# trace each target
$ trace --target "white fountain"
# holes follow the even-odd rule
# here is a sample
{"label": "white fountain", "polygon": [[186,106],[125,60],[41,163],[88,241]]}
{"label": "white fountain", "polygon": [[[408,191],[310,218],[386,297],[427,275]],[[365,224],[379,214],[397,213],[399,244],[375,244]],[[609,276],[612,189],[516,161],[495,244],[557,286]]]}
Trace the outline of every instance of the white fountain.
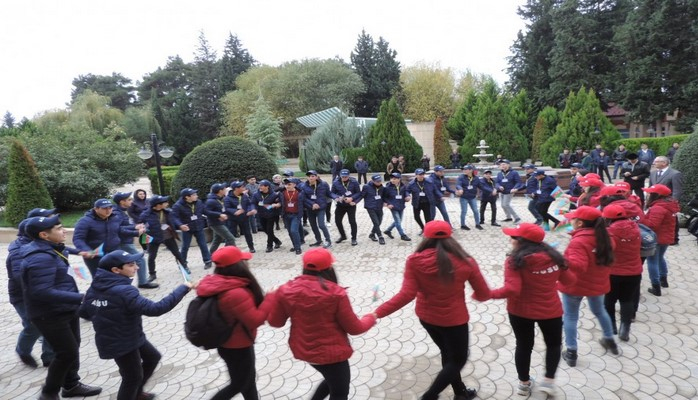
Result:
{"label": "white fountain", "polygon": [[475,147],[480,150],[479,154],[473,154],[473,156],[479,158],[480,160],[479,164],[482,165],[487,165],[490,163],[486,160],[494,155],[490,153],[487,153],[487,150],[490,146],[487,145],[485,140],[480,140],[480,145]]}

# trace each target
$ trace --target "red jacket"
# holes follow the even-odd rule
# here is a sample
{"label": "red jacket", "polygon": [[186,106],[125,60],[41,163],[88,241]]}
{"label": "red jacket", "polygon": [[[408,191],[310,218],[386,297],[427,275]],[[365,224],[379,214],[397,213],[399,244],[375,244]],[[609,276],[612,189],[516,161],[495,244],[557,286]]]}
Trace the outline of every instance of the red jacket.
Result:
{"label": "red jacket", "polygon": [[268,313],[269,300],[264,301],[259,308],[255,305],[253,294],[247,287],[249,281],[245,278],[213,274],[204,276],[197,288],[197,296],[209,296],[218,295],[218,307],[223,317],[231,324],[238,321],[230,337],[221,347],[226,348],[245,348],[253,345],[256,337],[257,328],[264,323]]}
{"label": "red jacket", "polygon": [[611,275],[626,276],[641,275],[643,271],[642,262],[640,255],[641,247],[641,240],[640,231],[637,222],[627,219],[617,220],[607,227],[607,230],[615,242],[614,257],[614,262],[611,266]]}
{"label": "red jacket", "polygon": [[330,281],[323,280],[326,290],[322,287],[317,276],[302,275],[284,284],[276,291],[268,319],[270,326],[283,327],[287,319],[291,319],[289,345],[295,358],[314,364],[332,364],[349,359],[353,352],[347,334],[357,335],[365,332],[375,324],[375,318],[369,314],[360,319],[354,313],[345,289]]}
{"label": "red jacket", "polygon": [[509,257],[505,260],[504,287],[492,290],[491,297],[495,299],[507,298],[507,310],[510,314],[529,319],[540,320],[556,318],[564,315],[561,303],[556,287],[557,281],[570,285],[574,283],[576,279],[574,274],[567,269],[560,269],[550,257],[545,252],[540,252],[529,255],[525,258],[526,264],[521,268],[515,270],[513,258]]}
{"label": "red jacket", "polygon": [[469,321],[469,316],[465,301],[465,281],[469,282],[475,292],[474,297],[478,299],[487,299],[490,295],[490,290],[479,269],[478,263],[473,259],[462,260],[451,256],[454,272],[454,278],[453,282],[446,284],[439,280],[435,249],[428,249],[418,253],[414,253],[407,257],[402,286],[399,292],[389,300],[379,306],[376,313],[380,319],[398,310],[410,302],[416,297],[416,315],[423,321],[433,325],[445,327],[463,325]]}
{"label": "red jacket", "polygon": [[657,243],[661,245],[669,245],[674,243],[675,239],[675,228],[676,220],[675,215],[680,209],[678,201],[672,198],[665,198],[654,202],[648,209],[643,223],[653,230],[657,236]]}
{"label": "red jacket", "polygon": [[627,214],[629,218],[635,218],[644,219],[644,213],[641,207],[635,203],[627,199],[620,199],[608,204],[612,204],[620,206],[625,209]]}
{"label": "red jacket", "polygon": [[596,240],[593,228],[581,228],[571,232],[572,238],[565,251],[564,256],[568,264],[569,268],[575,275],[577,279],[576,283],[572,284],[565,284],[561,282],[558,286],[560,292],[570,295],[577,296],[593,296],[604,295],[610,291],[610,281],[609,277],[611,268],[607,266],[596,265]]}

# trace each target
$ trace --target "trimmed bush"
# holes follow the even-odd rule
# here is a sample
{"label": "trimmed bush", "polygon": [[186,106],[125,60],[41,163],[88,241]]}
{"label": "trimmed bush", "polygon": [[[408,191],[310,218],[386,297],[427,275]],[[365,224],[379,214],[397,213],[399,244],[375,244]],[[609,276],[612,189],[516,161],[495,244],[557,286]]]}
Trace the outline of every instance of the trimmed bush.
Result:
{"label": "trimmed bush", "polygon": [[179,170],[181,166],[162,166],[161,168],[163,176],[164,189],[164,193],[159,193],[159,184],[157,174],[157,168],[149,168],[147,176],[150,182],[151,189],[151,193],[155,194],[159,194],[165,196],[170,196],[174,195],[176,198],[177,192],[173,191],[172,190],[173,181]]}
{"label": "trimmed bush", "polygon": [[[666,155],[668,150],[675,142],[680,144],[686,140],[691,135],[685,134],[683,135],[677,135],[655,138],[640,138],[624,139],[620,140],[616,143],[616,147],[621,144],[623,144],[629,152],[638,152],[642,143],[646,143],[649,149],[653,150],[656,156]],[[612,149],[608,150],[612,152]]]}
{"label": "trimmed bush", "polygon": [[180,165],[179,171],[173,180],[172,187],[175,198],[182,188],[189,187],[196,189],[200,192],[200,197],[204,198],[213,183],[229,183],[234,179],[243,179],[248,175],[255,175],[258,180],[269,179],[279,171],[275,161],[264,148],[246,139],[239,137],[221,137],[202,144],[193,149],[184,159]]}
{"label": "trimmed bush", "polygon": [[[683,176],[683,193],[680,201],[682,206],[686,207],[687,203],[692,199],[694,195],[698,194],[698,163],[695,161],[698,160],[698,124],[696,124],[693,133],[689,135],[680,135],[685,137],[679,149],[675,155],[672,167],[681,172]],[[679,135],[668,137],[662,139],[676,138]]]}
{"label": "trimmed bush", "polygon": [[7,202],[5,213],[5,219],[14,226],[17,226],[22,220],[26,218],[27,213],[34,208],[53,208],[52,202],[48,191],[39,175],[37,168],[31,156],[22,143],[17,140],[12,140],[8,158],[9,180]]}

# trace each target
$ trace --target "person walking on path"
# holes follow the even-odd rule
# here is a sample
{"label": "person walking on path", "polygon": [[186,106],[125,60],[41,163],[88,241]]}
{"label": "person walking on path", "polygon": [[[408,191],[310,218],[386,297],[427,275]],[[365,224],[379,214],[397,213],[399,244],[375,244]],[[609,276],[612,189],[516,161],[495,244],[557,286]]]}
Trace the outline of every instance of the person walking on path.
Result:
{"label": "person walking on path", "polygon": [[152,282],[157,279],[156,262],[159,246],[163,243],[172,254],[176,260],[188,273],[190,272],[185,260],[182,257],[176,242],[177,234],[174,227],[178,227],[183,231],[188,230],[187,226],[183,225],[168,206],[169,204],[169,198],[165,196],[154,195],[150,200],[150,208],[143,212],[140,218],[140,222],[144,223],[146,227],[148,235],[152,236],[152,241],[148,245],[148,263],[149,275],[148,282]]}
{"label": "person walking on path", "polygon": [[481,186],[481,180],[474,176],[474,167],[469,164],[462,167],[463,173],[458,177],[455,194],[459,198],[461,211],[460,216],[460,228],[464,230],[471,230],[466,224],[467,211],[469,206],[472,211],[476,229],[482,230],[481,221],[477,201],[477,196],[478,190],[483,191],[488,189],[485,187]]}
{"label": "person walking on path", "polygon": [[207,223],[213,234],[213,236],[209,250],[211,254],[216,251],[222,242],[227,246],[235,246],[235,240],[234,236],[227,227],[228,216],[226,212],[224,201],[226,185],[221,183],[217,183],[212,185],[204,206],[204,213],[207,219]]}
{"label": "person walking on path", "polygon": [[525,187],[516,171],[511,170],[510,161],[505,158],[500,164],[501,171],[498,174],[496,179],[497,189],[501,194],[501,205],[506,217],[503,221],[508,222],[513,221],[517,225],[521,220],[520,218],[511,205],[511,202],[514,194],[516,194],[518,190]]}
{"label": "person walking on path", "polygon": [[[126,220],[129,224],[133,224],[133,220],[128,213],[128,210],[131,206],[133,202],[130,192],[118,192],[111,197],[115,204],[114,214]],[[144,224],[135,224],[133,227],[133,233],[127,235],[121,234],[120,236],[121,240],[120,249],[132,254],[140,254],[134,243],[134,235],[137,236],[143,235],[146,231]],[[138,280],[138,287],[142,289],[153,289],[160,286],[156,283],[147,281],[147,268],[144,258],[140,257],[136,262],[138,266],[137,272]]]}
{"label": "person walking on path", "polygon": [[245,193],[244,182],[240,181],[235,181],[230,184],[231,189],[228,194],[224,197],[224,203],[226,212],[228,216],[227,223],[229,228],[233,233],[239,230],[245,238],[248,248],[251,253],[256,252],[255,248],[249,220],[256,212],[249,196]]}
{"label": "person walking on path", "polygon": [[391,174],[390,184],[386,185],[385,190],[385,194],[383,198],[387,208],[389,209],[393,218],[393,223],[389,225],[383,233],[393,240],[392,229],[395,228],[403,241],[412,241],[405,233],[402,227],[402,222],[405,206],[411,199],[407,190],[406,185],[401,184],[401,175],[398,171]]}
{"label": "person walking on path", "polygon": [[[412,199],[413,213],[414,219],[423,231],[425,224],[434,219],[433,211],[437,201],[441,201],[442,194],[431,181],[425,178],[425,170],[421,168],[415,169],[415,177],[407,186],[407,191]],[[424,221],[423,223],[419,213],[424,214]]]}
{"label": "person walking on path", "polygon": [[188,230],[182,232],[182,244],[180,252],[183,260],[187,261],[188,250],[191,244],[192,238],[195,238],[201,253],[205,269],[211,268],[211,254],[207,246],[206,238],[204,230],[205,226],[204,213],[205,205],[198,197],[198,191],[191,188],[185,188],[180,191],[180,198],[173,207],[173,211],[176,216],[182,223],[188,227]]}
{"label": "person walking on path", "polygon": [[301,246],[303,242],[303,237],[299,229],[302,229],[303,205],[305,201],[305,197],[304,192],[295,188],[300,184],[300,180],[296,178],[285,178],[283,182],[285,186],[285,190],[279,192],[282,206],[281,209],[283,219],[293,245],[293,251],[298,255],[302,253]]}
{"label": "person walking on path", "polygon": [[351,376],[348,360],[353,352],[348,336],[362,334],[372,327],[376,321],[376,314],[369,314],[359,319],[353,311],[345,288],[339,286],[337,276],[333,265],[336,259],[328,249],[317,248],[308,250],[303,256],[303,274],[284,284],[278,290],[269,294],[272,300],[268,321],[271,326],[281,328],[289,318],[291,322],[289,345],[295,358],[307,362],[324,377],[311,399],[316,400],[324,399],[329,395],[330,400],[348,400]]}
{"label": "person walking on path", "polygon": [[[309,245],[310,247],[321,246],[326,248],[331,247],[332,241],[325,220],[325,210],[328,204],[326,199],[330,198],[330,188],[328,184],[319,178],[317,171],[311,170],[305,174],[308,178],[307,182],[301,186],[300,190],[304,193],[304,206],[307,213],[311,228],[315,237],[315,242]],[[321,240],[324,236],[325,241]]]}
{"label": "person walking on path", "polygon": [[444,221],[430,221],[425,226],[423,234],[424,238],[413,253],[406,260],[403,281],[399,292],[376,309],[375,313],[378,318],[383,318],[402,308],[416,298],[416,314],[420,322],[441,352],[442,368],[428,389],[422,396],[421,400],[436,400],[444,389],[450,385],[455,393],[455,400],[469,400],[475,398],[476,390],[466,387],[461,378],[460,372],[468,358],[469,335],[468,327],[469,315],[465,298],[465,283],[469,282],[474,291],[473,297],[479,300],[490,298],[490,290],[476,263],[452,236],[452,226]]}
{"label": "person walking on path", "polygon": [[356,206],[361,198],[361,190],[359,182],[351,177],[348,169],[343,169],[340,173],[340,179],[335,180],[332,184],[330,195],[337,204],[335,212],[335,224],[340,236],[334,243],[341,243],[347,240],[347,236],[343,224],[344,216],[347,215],[350,227],[351,239],[352,246],[358,245],[357,238],[358,229],[356,219]]}
{"label": "person walking on path", "polygon": [[365,208],[369,216],[372,223],[372,228],[368,238],[373,241],[377,241],[381,245],[385,245],[385,241],[380,227],[383,217],[383,213],[385,189],[382,183],[384,181],[379,173],[372,176],[371,183],[364,185],[360,195],[363,200]]}
{"label": "person walking on path", "polygon": [[487,205],[490,204],[491,216],[491,226],[500,226],[497,221],[496,217],[497,213],[497,207],[496,203],[498,196],[498,192],[496,188],[496,183],[492,176],[492,170],[485,170],[480,180],[481,187],[480,194],[480,208],[479,212],[480,218],[480,225],[485,224],[485,213]]}
{"label": "person walking on path", "polygon": [[644,220],[647,226],[655,232],[657,236],[657,247],[655,253],[647,258],[647,268],[652,287],[648,289],[648,292],[656,296],[661,296],[661,288],[668,288],[668,269],[665,257],[668,246],[674,243],[674,238],[676,215],[680,210],[680,206],[677,200],[671,197],[672,193],[670,188],[661,184],[657,184],[643,190],[649,194],[646,202],[647,210]]}
{"label": "person walking on path", "polygon": [[257,216],[260,221],[263,230],[267,236],[267,241],[266,252],[268,253],[280,247],[283,242],[275,236],[274,225],[281,206],[278,193],[274,192],[271,187],[271,182],[267,180],[262,180],[259,184],[259,189],[252,197],[252,202],[257,212]]}
{"label": "person walking on path", "polygon": [[90,257],[84,259],[85,263],[93,276],[98,268],[99,260],[101,256],[107,253],[120,248],[122,236],[132,238],[139,235],[132,224],[130,227],[128,219],[120,217],[119,213],[115,214],[113,212],[114,205],[110,199],[99,199],[95,201],[93,209],[86,212],[82,218],[76,223],[73,236],[73,243],[78,250],[92,253]]}

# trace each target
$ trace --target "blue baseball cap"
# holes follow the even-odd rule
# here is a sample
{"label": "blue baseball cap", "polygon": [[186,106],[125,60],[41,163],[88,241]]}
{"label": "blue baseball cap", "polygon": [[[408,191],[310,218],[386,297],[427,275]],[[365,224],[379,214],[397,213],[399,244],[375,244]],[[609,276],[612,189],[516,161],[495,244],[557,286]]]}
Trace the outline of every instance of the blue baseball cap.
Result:
{"label": "blue baseball cap", "polygon": [[119,267],[125,264],[137,261],[143,258],[144,253],[132,254],[122,250],[116,250],[107,254],[100,259],[98,266],[102,269],[109,270],[113,267]]}
{"label": "blue baseball cap", "polygon": [[444,167],[440,165],[436,165],[434,168],[435,173],[436,172],[445,170],[445,168]]}
{"label": "blue baseball cap", "polygon": [[503,163],[509,164],[511,163],[510,160],[506,159],[502,159],[500,162],[500,164]]}
{"label": "blue baseball cap", "polygon": [[283,178],[283,183],[292,183],[297,185],[301,183],[300,179],[296,178],[285,178],[284,180]]}
{"label": "blue baseball cap", "polygon": [[24,228],[26,235],[33,239],[39,239],[38,234],[43,231],[49,230],[55,226],[61,224],[59,213],[49,217],[34,217],[27,219]]}
{"label": "blue baseball cap", "polygon": [[198,193],[198,191],[194,189],[190,188],[185,188],[180,191],[180,196],[183,197],[190,196],[194,194]]}
{"label": "blue baseball cap", "polygon": [[319,173],[315,170],[311,170],[307,171],[305,175],[307,176],[311,176],[313,175],[317,176],[318,174]]}
{"label": "blue baseball cap", "polygon": [[391,178],[396,178],[400,179],[401,177],[401,173],[399,172],[395,172],[391,173]]}
{"label": "blue baseball cap", "polygon": [[340,172],[340,176],[348,176],[350,175],[350,171],[347,169],[342,169]]}
{"label": "blue baseball cap", "polygon": [[114,205],[111,200],[107,199],[98,199],[94,204],[94,208],[113,208]]}
{"label": "blue baseball cap", "polygon": [[259,184],[260,186],[264,185],[265,186],[269,186],[269,187],[271,186],[271,182],[270,181],[265,179],[265,180],[260,181]]}
{"label": "blue baseball cap", "polygon": [[537,175],[544,175],[547,173],[543,170],[537,170],[532,174]]}
{"label": "blue baseball cap", "polygon": [[383,181],[383,178],[381,174],[376,174],[372,176],[371,179],[374,182],[379,182]]}
{"label": "blue baseball cap", "polygon": [[425,170],[421,168],[419,168],[415,170],[414,174],[416,175],[420,175],[425,174]]}
{"label": "blue baseball cap", "polygon": [[473,170],[475,169],[473,165],[469,164],[465,164],[467,165],[463,165],[462,168],[464,170]]}
{"label": "blue baseball cap", "polygon": [[226,188],[226,185],[221,183],[216,183],[211,186],[210,192],[215,194]]}
{"label": "blue baseball cap", "polygon": [[283,173],[283,176],[288,177],[293,177],[294,175],[294,171],[290,169],[285,169]]}
{"label": "blue baseball cap", "polygon": [[27,218],[36,217],[47,217],[52,215],[56,213],[56,209],[33,208],[35,209],[30,210],[27,215]]}
{"label": "blue baseball cap", "polygon": [[118,192],[112,196],[112,199],[114,203],[119,204],[120,201],[127,199],[131,197],[132,192]]}
{"label": "blue baseball cap", "polygon": [[151,207],[153,207],[159,204],[166,203],[164,202],[169,202],[169,197],[167,196],[154,195],[150,198],[149,203]]}
{"label": "blue baseball cap", "polygon": [[524,169],[534,169],[534,170],[538,168],[535,165],[531,164],[526,164],[525,166],[524,164]]}
{"label": "blue baseball cap", "polygon": [[244,186],[244,182],[240,181],[235,181],[230,184],[230,187],[234,189],[237,188],[242,187]]}
{"label": "blue baseball cap", "polygon": [[583,167],[584,166],[580,163],[573,163],[569,166],[572,168],[572,167],[577,168],[578,168],[578,169]]}

